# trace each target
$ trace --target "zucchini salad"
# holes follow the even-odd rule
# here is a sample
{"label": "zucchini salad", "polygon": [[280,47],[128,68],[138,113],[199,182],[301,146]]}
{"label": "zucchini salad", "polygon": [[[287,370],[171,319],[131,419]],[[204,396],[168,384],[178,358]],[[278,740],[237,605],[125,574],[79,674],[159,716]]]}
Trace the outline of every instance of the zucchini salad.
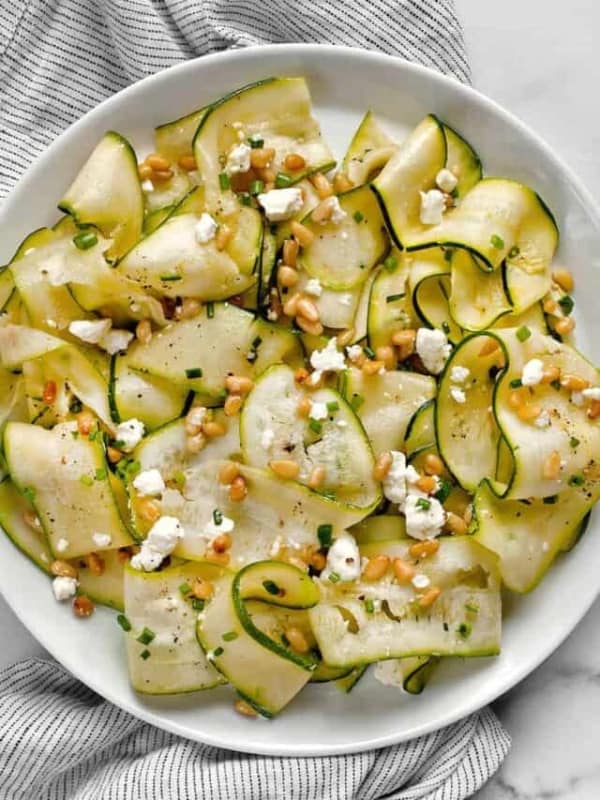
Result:
{"label": "zucchini salad", "polygon": [[238,713],[271,717],[281,711],[309,682],[332,682],[349,692],[370,665],[381,682],[419,694],[442,658],[492,656],[501,652],[502,591],[524,593],[536,587],[559,553],[574,546],[600,493],[600,383],[597,370],[572,345],[573,277],[553,260],[559,233],[551,212],[534,189],[507,178],[484,177],[480,158],[460,134],[431,114],[399,142],[370,111],[363,119],[338,167],[313,115],[304,78],[273,78],[244,87],[154,131],[154,152],[142,159],[118,132],[106,132],[60,200],[57,224],[31,232],[0,276],[0,334],[2,453],[0,524],[15,545],[49,576],[48,595],[72,606],[75,617],[89,617],[99,603],[117,611],[132,688],[147,695],[192,692],[229,683]]}

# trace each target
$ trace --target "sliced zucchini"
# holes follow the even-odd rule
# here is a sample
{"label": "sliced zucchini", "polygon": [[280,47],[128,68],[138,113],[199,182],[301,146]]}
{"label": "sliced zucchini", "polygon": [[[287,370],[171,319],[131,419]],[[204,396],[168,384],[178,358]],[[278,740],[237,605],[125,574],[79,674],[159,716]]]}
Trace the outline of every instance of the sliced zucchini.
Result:
{"label": "sliced zucchini", "polygon": [[421,694],[440,660],[439,656],[418,656],[399,659],[391,659],[379,662],[376,665],[374,674],[377,680],[386,685],[401,687],[410,694]]}
{"label": "sliced zucchini", "polygon": [[512,306],[506,291],[503,268],[490,272],[481,269],[475,256],[468,251],[456,249],[452,255],[451,286],[449,304],[450,312],[457,325],[466,330],[482,330],[491,326],[503,315],[511,311]]}
{"label": "sliced zucchini", "polygon": [[[77,431],[76,423],[63,423],[48,431],[38,426],[15,422],[6,425],[4,436],[4,451],[12,480],[20,491],[27,494],[40,519],[52,550],[62,558],[72,558],[95,551],[131,545],[132,540],[120,517],[110,483],[102,444],[98,439],[91,441],[85,437],[73,436]],[[112,542],[103,549],[94,542],[93,534],[98,532],[108,534]],[[58,538],[66,538],[69,546],[60,552],[55,548]]]}
{"label": "sliced zucchini", "polygon": [[347,401],[355,408],[376,454],[390,449],[399,450],[403,445],[406,432],[410,421],[417,410],[425,403],[433,398],[436,392],[436,383],[433,377],[405,371],[386,370],[382,375],[366,376],[360,369],[352,368],[348,371],[344,390]]}
{"label": "sliced zucchini", "polygon": [[132,628],[126,634],[126,647],[130,681],[136,691],[155,695],[192,692],[213,687],[225,682],[204,654],[196,638],[197,611],[192,607],[191,598],[183,590],[197,579],[212,581],[220,579],[222,572],[217,566],[205,563],[188,563],[149,573],[129,567],[125,569],[124,581],[125,615]]}
{"label": "sliced zucchini", "polygon": [[479,157],[467,141],[453,129],[444,122],[443,127],[447,146],[446,167],[451,170],[458,179],[455,193],[458,198],[464,197],[482,177],[482,166]]}
{"label": "sliced zucchini", "polygon": [[178,168],[174,163],[170,168],[173,173],[172,177],[167,181],[163,183],[154,183],[151,191],[144,190],[145,219],[144,226],[144,232],[147,233],[147,227],[146,222],[149,214],[153,214],[162,209],[170,209],[182,201],[190,192],[192,185],[187,172]]}
{"label": "sliced zucchini", "polygon": [[184,116],[156,127],[154,133],[155,147],[157,152],[173,162],[178,162],[180,158],[193,155],[193,139],[199,124],[210,107],[205,107],[195,110]]}
{"label": "sliced zucchini", "polygon": [[298,404],[305,394],[295,382],[293,370],[284,365],[272,367],[261,376],[247,399],[242,411],[240,426],[242,450],[246,462],[257,467],[267,467],[270,462],[280,460],[294,461],[299,467],[298,482],[307,484],[314,469],[318,466],[325,468],[325,478],[319,491],[328,494],[332,493],[339,503],[366,510],[376,506],[380,498],[380,489],[372,477],[373,452],[360,421],[345,400],[336,391],[326,388],[314,391],[311,395],[312,404],[325,405],[326,419],[312,420],[298,416]]}
{"label": "sliced zucchini", "polygon": [[405,433],[404,449],[409,456],[419,450],[430,447],[435,444],[435,402],[431,399],[419,407],[412,416]]}
{"label": "sliced zucchini", "polygon": [[231,374],[255,377],[273,363],[285,362],[294,363],[302,359],[301,345],[293,332],[260,319],[241,309],[226,303],[205,306],[197,317],[172,324],[147,344],[135,343],[128,350],[128,363],[131,368],[162,378],[210,397],[220,397],[224,389],[226,375]]}
{"label": "sliced zucchini", "polygon": [[443,330],[452,343],[458,342],[462,337],[462,330],[453,318],[449,304],[451,288],[450,283],[450,261],[452,254],[449,250],[444,251],[440,248],[431,248],[415,254],[410,259],[410,266],[409,283],[414,308],[418,316],[426,326]]}
{"label": "sliced zucchini", "polygon": [[408,281],[410,262],[406,255],[393,249],[385,265],[379,269],[373,282],[370,296],[367,326],[369,344],[373,350],[380,346],[389,345],[392,335],[399,330],[416,327],[417,317],[412,302]]}
{"label": "sliced zucchini", "polygon": [[[444,537],[436,554],[418,563],[418,571],[429,578],[431,585],[441,588],[441,593],[433,604],[425,609],[421,608],[411,584],[398,584],[388,572],[380,581],[330,584],[326,581],[321,581],[321,601],[308,612],[316,640],[326,662],[332,666],[360,665],[389,658],[404,658],[409,656],[458,655],[468,657],[498,654],[500,646],[501,616],[500,579],[496,556],[470,537]],[[374,543],[361,547],[361,554],[369,559],[379,555],[411,561],[409,550],[411,540]],[[377,601],[373,610],[366,609],[365,600]]]}
{"label": "sliced zucchini", "polygon": [[545,315],[543,311],[541,302],[536,302],[525,311],[520,314],[509,313],[502,316],[495,321],[492,327],[497,328],[518,328],[525,326],[544,334],[548,334],[549,330]]}
{"label": "sliced zucchini", "polygon": [[379,273],[378,269],[372,270],[366,281],[362,286],[352,326],[353,331],[353,335],[351,343],[356,343],[361,341],[367,337],[368,331],[368,323],[370,303],[372,288],[373,284]]}
{"label": "sliced zucchini", "polygon": [[120,611],[124,611],[124,575],[125,567],[118,550],[105,550],[100,556],[103,566],[103,570],[101,574],[94,573],[85,559],[78,559],[73,562],[78,571],[79,593],[86,595],[97,604],[103,605]]}
{"label": "sliced zucchini", "polygon": [[111,131],[106,133],[94,150],[59,203],[59,208],[72,216],[78,225],[92,224],[99,228],[112,242],[108,255],[112,259],[118,259],[133,246],[141,236],[144,212],[144,203],[138,175],[136,154],[128,141],[118,133]]}
{"label": "sliced zucchini", "polygon": [[[321,286],[319,297],[313,296],[311,298],[318,310],[320,322],[324,327],[334,329],[349,329],[353,323],[365,284],[349,290],[336,290]],[[298,272],[299,279],[293,291],[304,292],[311,279],[310,275],[304,270]],[[279,286],[280,295],[285,301],[285,294]],[[370,282],[370,274],[366,283]]]}
{"label": "sliced zucchini", "polygon": [[358,187],[336,197],[345,216],[339,222],[329,221],[324,223],[313,220],[312,213],[302,222],[315,235],[312,243],[302,249],[301,264],[311,276],[319,279],[323,286],[337,290],[348,290],[362,285],[366,280],[372,267],[383,257],[388,246],[388,241],[382,216],[376,200],[368,187]]}
{"label": "sliced zucchini", "polygon": [[406,538],[406,530],[405,519],[403,516],[390,514],[386,515],[372,516],[351,527],[349,532],[353,535],[360,546],[377,542],[383,542]]}
{"label": "sliced zucchini", "polygon": [[15,292],[15,288],[11,270],[5,267],[0,273],[0,310],[4,313],[8,303]]}
{"label": "sliced zucchini", "polygon": [[336,680],[336,687],[342,692],[346,694],[350,693],[363,676],[368,669],[368,665],[361,665],[352,668],[346,675]]}
{"label": "sliced zucchini", "polygon": [[148,235],[158,228],[172,212],[174,210],[174,206],[167,206],[145,214],[143,231],[144,235]]}
{"label": "sliced zucchini", "polygon": [[243,308],[253,310],[263,316],[269,304],[269,291],[275,277],[274,272],[277,260],[277,251],[276,236],[270,231],[270,225],[264,224],[257,280],[253,285],[241,295]]}
{"label": "sliced zucchini", "polygon": [[4,477],[0,483],[0,525],[2,529],[15,546],[20,550],[37,566],[45,572],[49,573],[49,567],[53,557],[42,528],[36,528],[25,522],[25,514],[34,513],[31,504],[17,489],[9,477]]}
{"label": "sliced zucchini", "polygon": [[368,111],[361,121],[347,150],[341,166],[342,170],[356,186],[372,181],[375,176],[386,164],[395,152],[398,146],[392,137],[388,135],[372,112]]}

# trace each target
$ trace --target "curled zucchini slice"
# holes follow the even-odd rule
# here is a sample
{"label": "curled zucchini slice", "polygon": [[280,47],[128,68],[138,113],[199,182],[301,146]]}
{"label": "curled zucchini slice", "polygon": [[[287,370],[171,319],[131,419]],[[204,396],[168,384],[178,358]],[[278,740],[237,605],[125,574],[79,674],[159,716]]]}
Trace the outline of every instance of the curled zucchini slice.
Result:
{"label": "curled zucchini slice", "polygon": [[171,161],[176,163],[180,158],[193,155],[193,138],[200,123],[208,110],[209,106],[205,106],[179,118],[160,125],[155,128],[154,137],[156,151]]}
{"label": "curled zucchini slice", "polygon": [[399,659],[391,659],[377,663],[374,673],[376,679],[385,685],[401,687],[408,693],[416,695],[421,694],[441,659],[437,656],[418,656]]}
{"label": "curled zucchini slice", "polygon": [[385,265],[378,270],[372,284],[368,310],[367,331],[369,344],[372,349],[390,344],[391,337],[396,332],[403,329],[416,327],[417,315],[413,305],[408,279],[411,265],[410,259],[406,255],[393,249]]}
{"label": "curled zucchini slice", "polygon": [[395,152],[398,145],[384,129],[372,112],[368,111],[361,121],[347,150],[341,166],[342,170],[356,186],[370,182],[379,173]]}
{"label": "curled zucchini slice", "polygon": [[410,264],[409,285],[411,289],[412,301],[415,311],[424,324],[432,328],[438,328],[444,331],[451,342],[456,344],[462,337],[462,331],[460,325],[452,314],[451,301],[451,290],[450,263],[452,259],[452,251],[439,248],[432,248],[416,253],[410,257]]}
{"label": "curled zucchini slice", "polygon": [[481,269],[475,256],[470,251],[455,249],[452,256],[451,285],[449,303],[450,314],[457,325],[466,330],[482,330],[491,326],[501,317],[511,311],[512,306],[506,292],[504,273],[503,269],[487,272]]}
{"label": "curled zucchini slice", "polygon": [[408,456],[422,449],[435,445],[435,421],[434,417],[435,407],[435,401],[429,400],[419,407],[413,415],[406,429],[404,445],[404,449]]}
{"label": "curled zucchini slice", "polygon": [[40,526],[39,530],[25,522],[25,514],[30,513],[35,513],[31,504],[18,490],[10,478],[6,475],[0,483],[0,525],[3,531],[18,549],[23,553],[38,567],[48,574],[53,557],[44,533]]}

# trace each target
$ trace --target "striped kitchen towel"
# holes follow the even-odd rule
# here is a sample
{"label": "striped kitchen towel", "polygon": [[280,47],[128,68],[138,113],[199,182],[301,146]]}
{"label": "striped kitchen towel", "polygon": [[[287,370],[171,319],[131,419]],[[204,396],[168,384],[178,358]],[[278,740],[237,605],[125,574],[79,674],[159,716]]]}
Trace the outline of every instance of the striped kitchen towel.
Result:
{"label": "striped kitchen towel", "polygon": [[[194,798],[234,800],[459,800],[471,796],[495,772],[509,749],[509,738],[489,708],[438,732],[393,747],[357,755],[315,758],[278,758],[244,755],[186,741],[145,724],[99,698],[52,661],[28,660],[0,672],[0,800],[186,800]],[[31,162],[58,133],[103,99],[137,79],[194,56],[234,47],[291,41],[328,42],[381,50],[430,66],[464,81],[470,80],[461,31],[451,0],[239,0],[0,0],[0,197],[5,196]]]}

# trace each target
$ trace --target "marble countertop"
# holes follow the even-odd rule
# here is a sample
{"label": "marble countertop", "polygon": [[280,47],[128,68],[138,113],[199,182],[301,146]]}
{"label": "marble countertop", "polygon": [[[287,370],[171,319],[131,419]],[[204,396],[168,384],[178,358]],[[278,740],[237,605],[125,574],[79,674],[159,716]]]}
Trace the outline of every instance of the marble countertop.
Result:
{"label": "marble countertop", "polygon": [[[600,113],[596,89],[600,84],[600,62],[595,56],[595,38],[600,26],[600,5],[593,0],[572,0],[560,3],[543,0],[504,0],[494,3],[477,0],[456,0],[465,31],[472,67],[474,85],[528,122],[563,158],[580,175],[600,202],[600,158],[593,158],[600,150]],[[600,759],[596,745],[600,738],[600,601],[596,603],[581,624],[555,654],[532,675],[493,706],[513,738],[513,747],[502,769],[477,796],[477,800],[593,800],[600,797]],[[43,654],[43,650],[24,629],[0,597],[0,628],[3,634],[0,667],[24,657]]]}

